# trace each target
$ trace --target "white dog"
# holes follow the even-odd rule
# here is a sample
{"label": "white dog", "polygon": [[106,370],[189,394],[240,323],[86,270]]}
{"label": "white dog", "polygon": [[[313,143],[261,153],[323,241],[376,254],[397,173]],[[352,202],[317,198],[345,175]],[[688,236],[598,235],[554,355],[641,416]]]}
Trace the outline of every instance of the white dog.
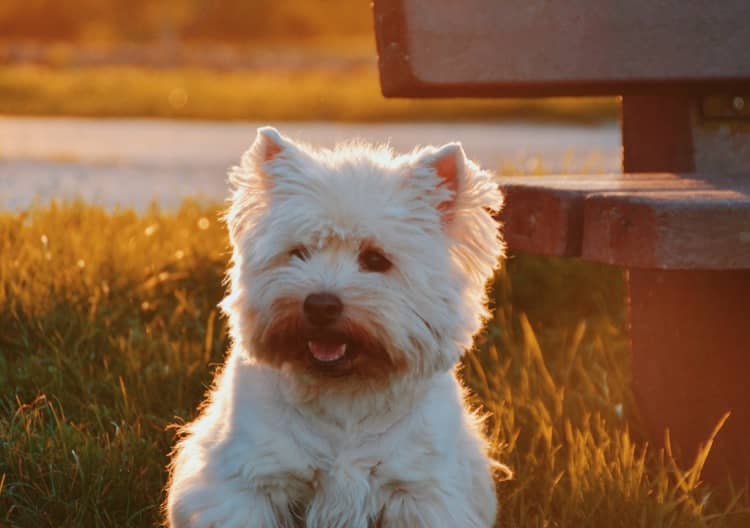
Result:
{"label": "white dog", "polygon": [[229,174],[235,190],[227,217],[233,248],[230,293],[221,305],[230,320],[233,347],[199,418],[186,428],[173,456],[166,508],[171,527],[325,528],[412,527],[487,528],[494,524],[497,508],[492,469],[478,419],[465,407],[463,391],[453,370],[486,316],[486,284],[504,248],[491,212],[501,207],[502,197],[490,175],[466,159],[459,143],[426,148],[395,157],[388,148],[349,143],[332,150],[316,150],[294,143],[271,128],[262,128],[240,165]]}

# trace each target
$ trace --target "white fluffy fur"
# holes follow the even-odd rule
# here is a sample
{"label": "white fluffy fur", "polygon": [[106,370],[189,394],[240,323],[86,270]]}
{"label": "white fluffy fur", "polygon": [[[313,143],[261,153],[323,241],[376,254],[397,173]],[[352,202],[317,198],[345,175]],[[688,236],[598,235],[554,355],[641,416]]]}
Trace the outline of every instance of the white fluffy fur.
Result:
{"label": "white fluffy fur", "polygon": [[[198,419],[186,427],[173,456],[166,508],[169,525],[175,528],[295,527],[320,528],[414,527],[485,528],[492,526],[497,512],[492,467],[478,420],[465,406],[463,392],[453,369],[486,317],[486,284],[504,249],[491,213],[501,207],[502,197],[490,176],[466,158],[459,144],[419,149],[407,155],[394,156],[389,149],[354,143],[320,151],[292,142],[271,128],[263,128],[240,165],[229,173],[234,192],[227,219],[234,251],[229,294],[221,305],[229,320],[234,345]],[[348,383],[261,361],[255,352],[277,316],[299,312],[306,295],[320,291],[333,292],[344,301],[344,317],[365,329],[404,370],[392,374],[384,384],[363,377]],[[394,264],[385,274],[362,271],[357,262],[362,244],[376,244]],[[444,182],[436,166],[446,158],[454,162],[455,181]],[[307,261],[288,257],[290,250],[303,245],[311,252]]]}

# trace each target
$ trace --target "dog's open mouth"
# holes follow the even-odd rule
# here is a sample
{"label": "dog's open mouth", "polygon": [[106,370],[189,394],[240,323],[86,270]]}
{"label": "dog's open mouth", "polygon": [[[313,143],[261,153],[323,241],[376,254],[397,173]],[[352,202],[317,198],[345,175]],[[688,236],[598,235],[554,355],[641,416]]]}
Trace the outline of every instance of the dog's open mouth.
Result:
{"label": "dog's open mouth", "polygon": [[395,364],[386,350],[376,338],[359,327],[351,324],[344,326],[325,328],[315,328],[302,324],[295,327],[287,324],[281,324],[270,331],[265,339],[257,343],[256,352],[261,360],[280,367],[286,364],[290,367],[323,378],[345,378],[352,375],[359,379],[384,379],[394,372],[404,369],[403,363]]}
{"label": "dog's open mouth", "polygon": [[346,354],[347,344],[334,342],[332,343],[322,341],[310,340],[308,342],[308,349],[316,361],[327,364],[333,363],[344,358]]}
{"label": "dog's open mouth", "polygon": [[355,348],[351,342],[344,336],[336,334],[326,335],[311,336],[307,341],[307,350],[309,359],[312,366],[330,374],[344,374],[348,371],[352,364],[353,353]]}

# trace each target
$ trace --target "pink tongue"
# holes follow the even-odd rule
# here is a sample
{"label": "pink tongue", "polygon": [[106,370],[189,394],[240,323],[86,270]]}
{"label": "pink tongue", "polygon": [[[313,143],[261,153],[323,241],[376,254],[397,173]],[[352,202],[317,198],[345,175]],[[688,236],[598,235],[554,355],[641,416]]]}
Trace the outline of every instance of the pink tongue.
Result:
{"label": "pink tongue", "polygon": [[308,348],[316,360],[329,362],[337,360],[344,356],[346,349],[346,343],[329,343],[310,340],[312,341],[308,341]]}

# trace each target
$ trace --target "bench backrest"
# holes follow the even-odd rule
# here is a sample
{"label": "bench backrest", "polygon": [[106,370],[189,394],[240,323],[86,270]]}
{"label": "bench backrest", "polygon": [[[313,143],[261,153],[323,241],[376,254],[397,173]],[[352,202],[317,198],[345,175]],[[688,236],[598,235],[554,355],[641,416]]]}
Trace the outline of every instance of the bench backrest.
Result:
{"label": "bench backrest", "polygon": [[374,9],[382,88],[385,96],[560,96],[565,95],[750,93],[750,0],[375,0]]}

